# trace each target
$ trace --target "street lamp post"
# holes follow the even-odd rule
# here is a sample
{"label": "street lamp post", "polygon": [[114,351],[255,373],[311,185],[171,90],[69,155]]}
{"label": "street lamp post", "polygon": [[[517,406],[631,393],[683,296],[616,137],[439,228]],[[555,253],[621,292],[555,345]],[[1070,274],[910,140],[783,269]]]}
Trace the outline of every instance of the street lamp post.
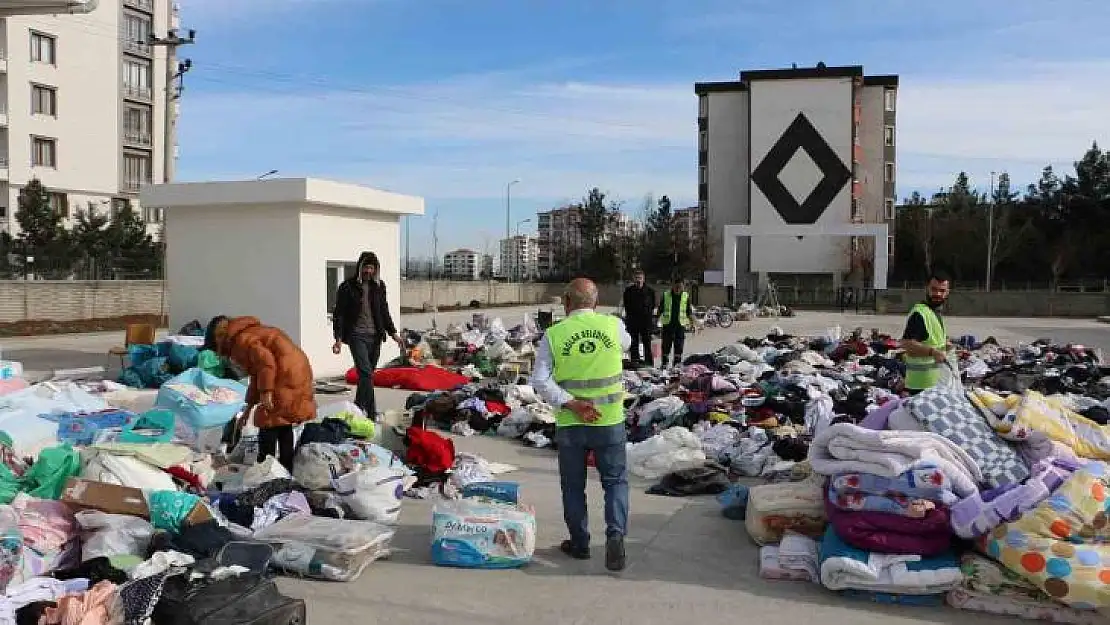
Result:
{"label": "street lamp post", "polygon": [[985,285],[985,291],[991,292],[993,256],[994,250],[993,223],[995,203],[995,180],[996,172],[990,172],[990,195],[988,207],[988,231],[987,254],[987,261]]}

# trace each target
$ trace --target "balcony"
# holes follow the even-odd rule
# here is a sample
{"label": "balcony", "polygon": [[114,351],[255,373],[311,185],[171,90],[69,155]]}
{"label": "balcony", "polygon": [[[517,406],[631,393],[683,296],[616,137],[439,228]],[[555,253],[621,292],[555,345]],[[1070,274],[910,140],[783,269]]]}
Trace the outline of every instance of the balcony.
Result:
{"label": "balcony", "polygon": [[130,194],[137,194],[142,186],[141,182],[133,180],[124,180],[121,186],[122,192]]}
{"label": "balcony", "polygon": [[149,103],[152,99],[152,88],[148,86],[138,86],[128,85],[124,84],[121,89],[123,97]]}
{"label": "balcony", "polygon": [[0,72],[7,72],[8,64],[6,50],[0,48]]}
{"label": "balcony", "polygon": [[150,149],[153,144],[151,132],[133,131],[124,131],[123,140],[126,145],[130,146]]}
{"label": "balcony", "polygon": [[152,46],[145,42],[132,39],[124,36],[121,40],[121,44],[125,52],[136,55],[146,57],[152,57]]}
{"label": "balcony", "polygon": [[5,181],[9,180],[9,157],[6,155],[0,155],[0,181]]}
{"label": "balcony", "polygon": [[154,0],[123,0],[123,5],[135,9],[149,13],[153,13],[154,9]]}

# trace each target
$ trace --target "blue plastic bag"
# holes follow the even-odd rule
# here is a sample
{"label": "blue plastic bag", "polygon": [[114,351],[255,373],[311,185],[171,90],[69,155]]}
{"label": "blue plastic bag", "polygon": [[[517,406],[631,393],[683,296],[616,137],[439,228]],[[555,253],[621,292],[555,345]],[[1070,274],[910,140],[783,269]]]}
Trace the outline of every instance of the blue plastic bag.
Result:
{"label": "blue plastic bag", "polygon": [[132,367],[143,382],[142,388],[158,388],[172,377],[166,357],[157,356],[147,359],[147,360],[136,366]]}
{"label": "blue plastic bag", "polygon": [[[160,388],[155,401],[154,408],[167,410],[173,413],[180,422],[188,426],[194,433],[204,429],[223,426],[234,418],[245,406],[246,388],[238,382],[215,377],[197,368],[192,368],[170,379]],[[225,388],[234,391],[239,399],[229,403],[204,400],[208,393],[217,388]]]}
{"label": "blue plastic bag", "polygon": [[167,352],[167,359],[172,372],[182,372],[197,366],[199,353],[199,349],[195,347],[176,343],[170,343]]}
{"label": "blue plastic bag", "polygon": [[461,494],[463,498],[472,498],[477,497],[490,499],[504,503],[513,504],[517,504],[519,497],[519,484],[515,482],[505,481],[493,481],[489,482],[478,482],[469,484],[462,488]]}

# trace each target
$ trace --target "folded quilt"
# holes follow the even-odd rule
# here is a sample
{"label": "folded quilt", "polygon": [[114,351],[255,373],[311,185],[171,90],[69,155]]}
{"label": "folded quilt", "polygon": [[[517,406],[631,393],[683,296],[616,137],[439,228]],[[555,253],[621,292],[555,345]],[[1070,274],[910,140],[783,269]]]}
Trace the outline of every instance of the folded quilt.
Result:
{"label": "folded quilt", "polygon": [[1038,587],[1054,600],[1078,609],[1110,609],[1110,540],[1110,468],[1104,462],[1090,461],[1074,473],[1050,496],[1028,512],[1011,522],[1003,523],[977,541],[977,548]]}
{"label": "folded quilt", "polygon": [[942,507],[929,510],[923,518],[915,518],[879,512],[861,511],[856,512],[840,510],[828,502],[826,512],[830,525],[842,541],[852,547],[877,553],[931,556],[941,554],[951,549],[951,534],[948,510]]}
{"label": "folded quilt", "polygon": [[962,390],[958,392],[935,386],[905,401],[905,406],[916,420],[928,431],[944,437],[962,450],[974,461],[983,477],[980,481],[988,487],[1020,483],[1029,476],[1029,469],[1013,444],[1001,438]]}
{"label": "folded quilt", "polygon": [[1075,625],[1091,625],[1104,624],[1107,618],[1096,611],[1080,610],[1052,602],[1031,600],[1010,596],[1002,596],[979,592],[961,587],[947,592],[946,601],[950,606],[964,610],[1016,617],[1023,619]]}
{"label": "folded quilt", "polygon": [[822,585],[832,590],[843,590],[850,589],[906,595],[927,595],[944,593],[960,584],[963,576],[952,553],[931,557],[872,553],[849,546],[830,527],[822,538],[820,576]]}
{"label": "folded quilt", "polygon": [[964,577],[961,588],[978,594],[1018,598],[1041,602],[1051,602],[1049,596],[1030,582],[994,561],[976,553],[965,553],[960,560],[960,567]]}
{"label": "folded quilt", "polygon": [[847,473],[865,473],[894,478],[918,468],[931,468],[941,471],[951,484],[953,492],[960,496],[967,496],[977,492],[977,485],[983,481],[983,475],[976,463],[967,452],[944,437],[930,432],[892,431],[876,431],[845,423],[830,425],[816,436],[810,446],[809,459],[815,473],[832,476]]}
{"label": "folded quilt", "polygon": [[970,539],[985,535],[1000,524],[1015,520],[1046,499],[1078,469],[1079,465],[1064,459],[1049,459],[1035,463],[1031,469],[1031,477],[1021,485],[1011,484],[974,494],[951,507],[951,522],[954,533],[961,537]]}
{"label": "folded quilt", "polygon": [[923,466],[893,477],[854,472],[833,476],[830,480],[830,490],[840,494],[860,493],[865,494],[887,496],[899,495],[912,499],[923,499],[950,505],[960,499],[952,493],[952,484],[945,474],[934,466]]}

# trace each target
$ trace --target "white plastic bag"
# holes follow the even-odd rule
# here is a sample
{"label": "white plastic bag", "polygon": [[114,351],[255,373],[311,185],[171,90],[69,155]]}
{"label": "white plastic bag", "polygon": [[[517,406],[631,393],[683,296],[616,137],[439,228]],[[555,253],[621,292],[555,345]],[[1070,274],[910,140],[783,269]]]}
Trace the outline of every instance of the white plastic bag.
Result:
{"label": "white plastic bag", "polygon": [[965,390],[959,375],[958,358],[955,352],[949,352],[947,362],[940,364],[940,378],[936,386],[941,389],[946,389],[958,394],[962,394]]}
{"label": "white plastic bag", "polygon": [[115,556],[130,555],[145,558],[154,529],[149,522],[135,516],[102,513],[98,511],[87,510],[76,513],[75,518],[82,531],[82,562],[99,557],[111,558]]}
{"label": "white plastic bag", "polygon": [[263,462],[249,465],[242,477],[242,486],[244,490],[249,490],[261,485],[269,481],[281,479],[290,479],[293,477],[289,472],[277,459],[272,456],[268,456]]}
{"label": "white plastic bag", "polygon": [[305,514],[293,514],[257,532],[253,539],[283,545],[275,553],[271,564],[274,568],[314,578],[346,582],[355,580],[372,561],[389,555],[389,545],[396,531],[383,525],[371,522],[321,517]]}
{"label": "white plastic bag", "polygon": [[329,418],[335,418],[345,420],[350,416],[361,418],[366,418],[365,412],[350,400],[332,402],[319,407],[317,411],[317,420],[322,421]]}
{"label": "white plastic bag", "polygon": [[350,510],[355,519],[390,525],[395,524],[400,516],[406,484],[407,472],[401,467],[394,467],[383,465],[363,466],[362,468],[333,479],[333,487]]}

